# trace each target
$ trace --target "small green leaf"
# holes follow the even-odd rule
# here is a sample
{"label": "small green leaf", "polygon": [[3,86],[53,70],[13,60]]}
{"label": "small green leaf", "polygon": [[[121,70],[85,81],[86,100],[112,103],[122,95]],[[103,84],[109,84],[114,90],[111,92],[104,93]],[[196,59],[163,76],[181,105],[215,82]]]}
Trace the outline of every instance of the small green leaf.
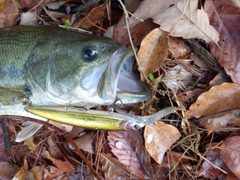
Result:
{"label": "small green leaf", "polygon": [[71,23],[70,20],[66,20],[64,24],[64,26],[70,26]]}
{"label": "small green leaf", "polygon": [[143,108],[144,110],[144,105],[143,105],[138,108],[142,110]]}
{"label": "small green leaf", "polygon": [[151,73],[150,72],[149,77],[150,81],[153,82],[155,81],[155,78],[153,74]]}

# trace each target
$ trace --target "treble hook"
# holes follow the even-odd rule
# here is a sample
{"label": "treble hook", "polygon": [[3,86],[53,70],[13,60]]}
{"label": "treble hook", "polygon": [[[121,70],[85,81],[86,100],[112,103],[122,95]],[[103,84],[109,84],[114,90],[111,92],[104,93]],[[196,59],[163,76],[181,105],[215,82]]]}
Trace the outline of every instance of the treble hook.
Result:
{"label": "treble hook", "polygon": [[[115,101],[110,105],[108,107],[108,111],[112,113],[115,111],[120,112],[124,114],[128,114],[126,113],[128,112],[122,109],[123,103],[121,99],[117,97],[116,97]],[[115,105],[119,100],[120,102],[120,107],[118,107]]]}
{"label": "treble hook", "polygon": [[63,108],[68,109],[76,109],[80,111],[87,111],[88,109],[82,106],[72,106],[71,103],[70,101],[68,105]]}

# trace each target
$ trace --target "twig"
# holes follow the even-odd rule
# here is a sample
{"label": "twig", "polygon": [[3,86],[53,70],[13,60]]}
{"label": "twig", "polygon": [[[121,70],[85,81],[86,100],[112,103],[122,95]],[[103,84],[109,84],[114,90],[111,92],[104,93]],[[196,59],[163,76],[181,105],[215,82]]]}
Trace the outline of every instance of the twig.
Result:
{"label": "twig", "polygon": [[139,70],[149,85],[150,84],[151,84],[149,80],[143,72],[143,71],[139,63],[139,59],[138,59],[136,51],[134,47],[134,45],[132,41],[130,29],[128,19],[129,21],[129,17],[128,12],[125,6],[122,2],[121,0],[118,0],[122,8],[123,8],[125,20],[126,22],[127,30],[130,42],[132,48],[137,62],[139,69]]}

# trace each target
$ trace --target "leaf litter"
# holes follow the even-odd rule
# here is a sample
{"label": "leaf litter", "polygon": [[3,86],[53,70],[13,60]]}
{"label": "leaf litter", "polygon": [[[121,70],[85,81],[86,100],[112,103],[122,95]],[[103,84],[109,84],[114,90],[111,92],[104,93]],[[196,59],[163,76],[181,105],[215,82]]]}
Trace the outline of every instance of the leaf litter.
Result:
{"label": "leaf litter", "polygon": [[[240,80],[239,49],[240,39],[238,23],[240,9],[239,4],[230,1],[196,0],[146,0],[142,1],[136,0],[122,2],[118,0],[99,2],[41,0],[37,1],[30,0],[10,1],[5,0],[0,2],[0,27],[6,27],[14,25],[24,25],[53,24],[65,25],[68,20],[70,26],[76,28],[80,27],[94,34],[108,36],[127,46],[133,45],[138,48],[136,65],[134,71],[152,88],[153,98],[146,102],[134,105],[126,105],[122,107],[128,111],[137,115],[149,115],[169,106],[180,106],[186,109],[172,114],[161,120],[138,131],[127,131],[111,132],[87,130],[69,127],[64,125],[54,124],[55,128],[65,129],[57,132],[52,129],[50,125],[43,128],[33,137],[22,143],[15,143],[16,134],[21,128],[21,121],[14,121],[10,119],[1,125],[0,141],[2,142],[1,151],[0,175],[1,179],[140,179],[197,179],[202,177],[206,179],[240,179],[239,154],[240,99]],[[99,105],[98,110],[104,110],[107,108]],[[222,71],[216,67],[224,67]],[[69,136],[61,132],[65,132],[69,132]]]}

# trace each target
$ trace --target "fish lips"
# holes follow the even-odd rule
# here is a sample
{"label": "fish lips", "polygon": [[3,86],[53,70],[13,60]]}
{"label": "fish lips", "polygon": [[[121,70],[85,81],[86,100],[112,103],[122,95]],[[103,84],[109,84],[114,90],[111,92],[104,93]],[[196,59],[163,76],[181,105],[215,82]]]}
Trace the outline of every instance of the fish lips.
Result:
{"label": "fish lips", "polygon": [[132,72],[132,69],[134,61],[134,54],[132,50],[126,47],[121,47],[123,48],[118,49],[109,60],[106,68],[102,75],[97,87],[98,91],[98,95],[103,99],[107,100],[108,99],[113,102],[114,99],[119,98],[123,104],[135,103],[147,100],[151,98],[152,96],[151,90]]}

